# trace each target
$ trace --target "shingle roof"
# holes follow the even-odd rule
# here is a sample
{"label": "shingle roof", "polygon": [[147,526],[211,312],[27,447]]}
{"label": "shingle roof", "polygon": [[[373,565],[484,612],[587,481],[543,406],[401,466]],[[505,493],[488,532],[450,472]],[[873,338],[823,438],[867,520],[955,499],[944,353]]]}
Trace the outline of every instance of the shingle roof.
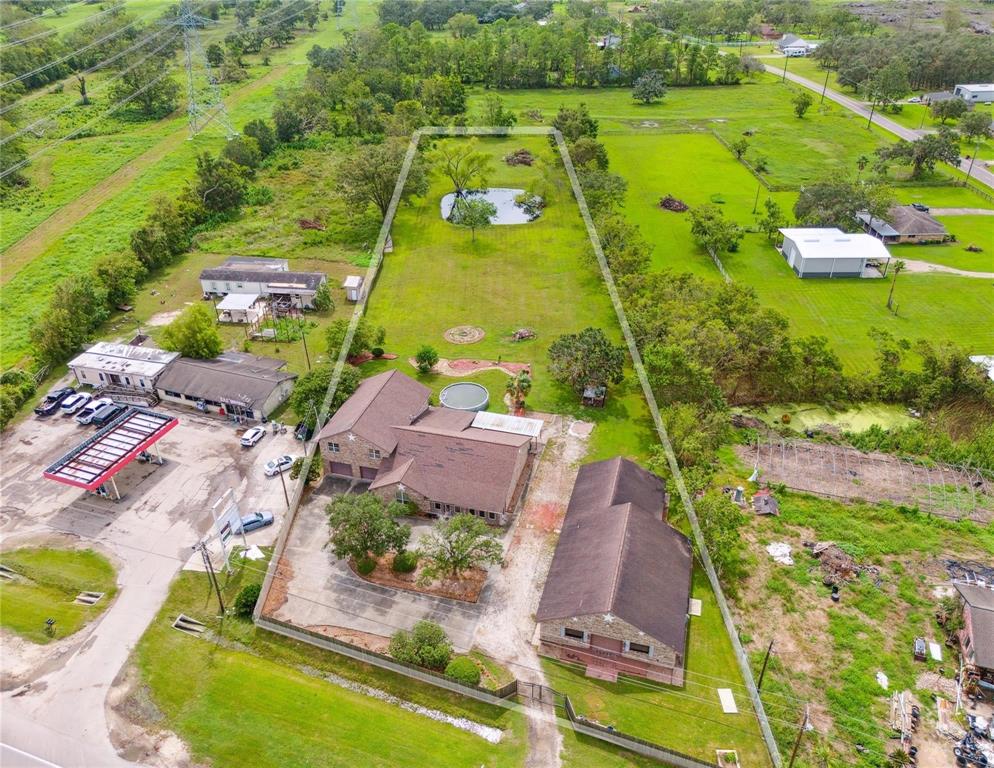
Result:
{"label": "shingle roof", "polygon": [[232,268],[221,266],[202,270],[200,280],[239,282],[264,283],[270,285],[300,285],[304,290],[315,291],[326,278],[325,273],[315,272],[270,271],[246,268]]}
{"label": "shingle roof", "polygon": [[873,217],[866,211],[857,212],[857,217],[880,235],[889,236],[928,235],[945,236],[947,231],[944,225],[926,212],[918,210],[909,205],[892,206],[885,218]]}
{"label": "shingle roof", "polygon": [[255,409],[261,408],[272,393],[283,382],[296,378],[296,374],[278,370],[286,362],[270,358],[258,358],[247,354],[241,359],[233,359],[223,356],[209,360],[182,358],[175,359],[155,383],[158,389],[181,393],[192,399],[206,399],[222,402],[234,403]]}
{"label": "shingle roof", "polygon": [[426,410],[431,390],[395,369],[371,377],[362,381],[356,391],[338,410],[321,431],[318,439],[324,439],[347,432],[354,432],[387,453],[393,451],[397,444],[397,435],[393,428],[397,426],[406,426]]}
{"label": "shingle roof", "polygon": [[519,476],[519,459],[521,447],[530,443],[530,437],[473,428],[469,426],[474,413],[438,407],[410,426],[395,426],[397,437],[396,450],[381,466],[370,490],[399,483],[430,499],[443,501],[468,509],[503,512],[511,502]]}
{"label": "shingle roof", "polygon": [[595,614],[612,614],[683,655],[685,651],[692,566],[690,541],[664,521],[665,490],[662,480],[625,459],[617,458],[581,466],[573,492],[536,616],[538,622]]}

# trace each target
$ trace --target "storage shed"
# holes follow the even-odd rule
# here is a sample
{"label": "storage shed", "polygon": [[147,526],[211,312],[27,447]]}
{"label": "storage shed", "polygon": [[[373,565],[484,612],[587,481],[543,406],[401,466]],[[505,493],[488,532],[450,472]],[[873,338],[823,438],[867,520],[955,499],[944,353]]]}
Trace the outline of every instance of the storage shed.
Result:
{"label": "storage shed", "polygon": [[784,237],[781,252],[786,262],[798,277],[850,277],[879,276],[879,272],[866,273],[867,264],[889,263],[890,255],[883,243],[875,237],[864,233],[852,234],[843,232],[837,228],[781,228],[780,232]]}
{"label": "storage shed", "polygon": [[342,287],[345,291],[347,300],[353,302],[358,302],[362,297],[364,292],[363,283],[363,277],[355,275],[348,275],[342,283]]}

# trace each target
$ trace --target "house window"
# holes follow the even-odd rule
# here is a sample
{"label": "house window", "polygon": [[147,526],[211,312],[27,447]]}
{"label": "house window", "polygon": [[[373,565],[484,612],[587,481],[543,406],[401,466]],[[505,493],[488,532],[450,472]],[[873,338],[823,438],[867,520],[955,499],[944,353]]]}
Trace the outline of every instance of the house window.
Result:
{"label": "house window", "polygon": [[497,517],[496,513],[492,512],[487,512],[487,518],[492,521],[496,521]]}
{"label": "house window", "polygon": [[372,448],[368,450],[368,455],[370,459],[377,460],[381,458],[381,453],[379,449]]}
{"label": "house window", "polygon": [[563,636],[567,638],[580,641],[585,642],[587,638],[586,632],[576,629],[568,627],[563,627]]}
{"label": "house window", "polygon": [[335,442],[329,442],[327,448],[332,453],[340,453],[340,444]]}
{"label": "house window", "polygon": [[403,503],[406,503],[407,499],[405,493],[405,488],[398,486],[396,493],[396,501]]}
{"label": "house window", "polygon": [[140,379],[139,382],[141,388],[146,388],[146,383],[144,379]]}
{"label": "house window", "polygon": [[440,502],[434,501],[432,503],[432,508],[434,511],[441,512],[443,508],[443,506]]}
{"label": "house window", "polygon": [[644,644],[637,643],[633,642],[627,642],[627,650],[631,652],[642,653],[647,655],[651,655],[651,646]]}
{"label": "house window", "polygon": [[124,379],[126,384],[129,385],[131,384],[130,378],[129,377],[125,377],[125,379]]}
{"label": "house window", "polygon": [[77,372],[79,379],[84,380],[86,379],[86,375],[85,371],[81,371],[83,370]]}
{"label": "house window", "polygon": [[102,373],[98,373],[99,380],[101,381],[105,381],[104,374]]}
{"label": "house window", "polygon": [[166,396],[175,398],[179,399],[183,399],[183,395],[179,392],[167,390],[162,390]]}

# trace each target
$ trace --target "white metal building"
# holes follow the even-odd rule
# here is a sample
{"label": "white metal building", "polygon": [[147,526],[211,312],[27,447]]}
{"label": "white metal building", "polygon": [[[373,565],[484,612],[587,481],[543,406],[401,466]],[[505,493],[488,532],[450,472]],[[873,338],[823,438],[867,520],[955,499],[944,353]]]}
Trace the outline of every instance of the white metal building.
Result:
{"label": "white metal building", "polygon": [[883,242],[866,233],[851,234],[843,232],[837,228],[784,228],[779,230],[784,238],[781,252],[785,260],[798,277],[862,277],[869,262],[887,264],[891,258]]}
{"label": "white metal building", "polygon": [[79,384],[94,387],[114,386],[153,391],[158,378],[178,354],[153,347],[144,347],[118,343],[98,342],[68,363],[69,367],[73,372]]}
{"label": "white metal building", "polygon": [[957,84],[954,89],[954,94],[960,97],[969,104],[984,103],[994,103],[994,84],[988,83],[986,84]]}

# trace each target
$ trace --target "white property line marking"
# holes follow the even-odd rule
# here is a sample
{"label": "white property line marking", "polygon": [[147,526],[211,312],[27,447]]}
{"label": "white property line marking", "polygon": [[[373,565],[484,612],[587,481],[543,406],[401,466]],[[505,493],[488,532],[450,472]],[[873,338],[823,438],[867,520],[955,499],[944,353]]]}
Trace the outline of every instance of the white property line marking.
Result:
{"label": "white property line marking", "polygon": [[315,437],[308,446],[288,513],[276,544],[253,618],[259,619],[298,509],[306,478],[318,444],[316,437],[328,415],[358,324],[364,313],[383,257],[383,249],[399,204],[407,178],[422,136],[502,136],[531,135],[552,136],[555,140],[596,257],[671,471],[692,529],[700,560],[704,567],[713,591],[772,761],[779,768],[782,760],[733,620],[708,552],[692,501],[685,484],[629,323],[564,139],[560,131],[546,127],[462,127],[432,126],[419,129],[413,133],[385,216],[374,248],[372,260],[367,270],[365,284],[367,288],[356,304],[317,418]]}
{"label": "white property line marking", "polygon": [[50,768],[62,768],[59,764],[53,763],[30,752],[25,751],[4,742],[0,742],[0,746],[17,754],[29,758],[37,763]]}

